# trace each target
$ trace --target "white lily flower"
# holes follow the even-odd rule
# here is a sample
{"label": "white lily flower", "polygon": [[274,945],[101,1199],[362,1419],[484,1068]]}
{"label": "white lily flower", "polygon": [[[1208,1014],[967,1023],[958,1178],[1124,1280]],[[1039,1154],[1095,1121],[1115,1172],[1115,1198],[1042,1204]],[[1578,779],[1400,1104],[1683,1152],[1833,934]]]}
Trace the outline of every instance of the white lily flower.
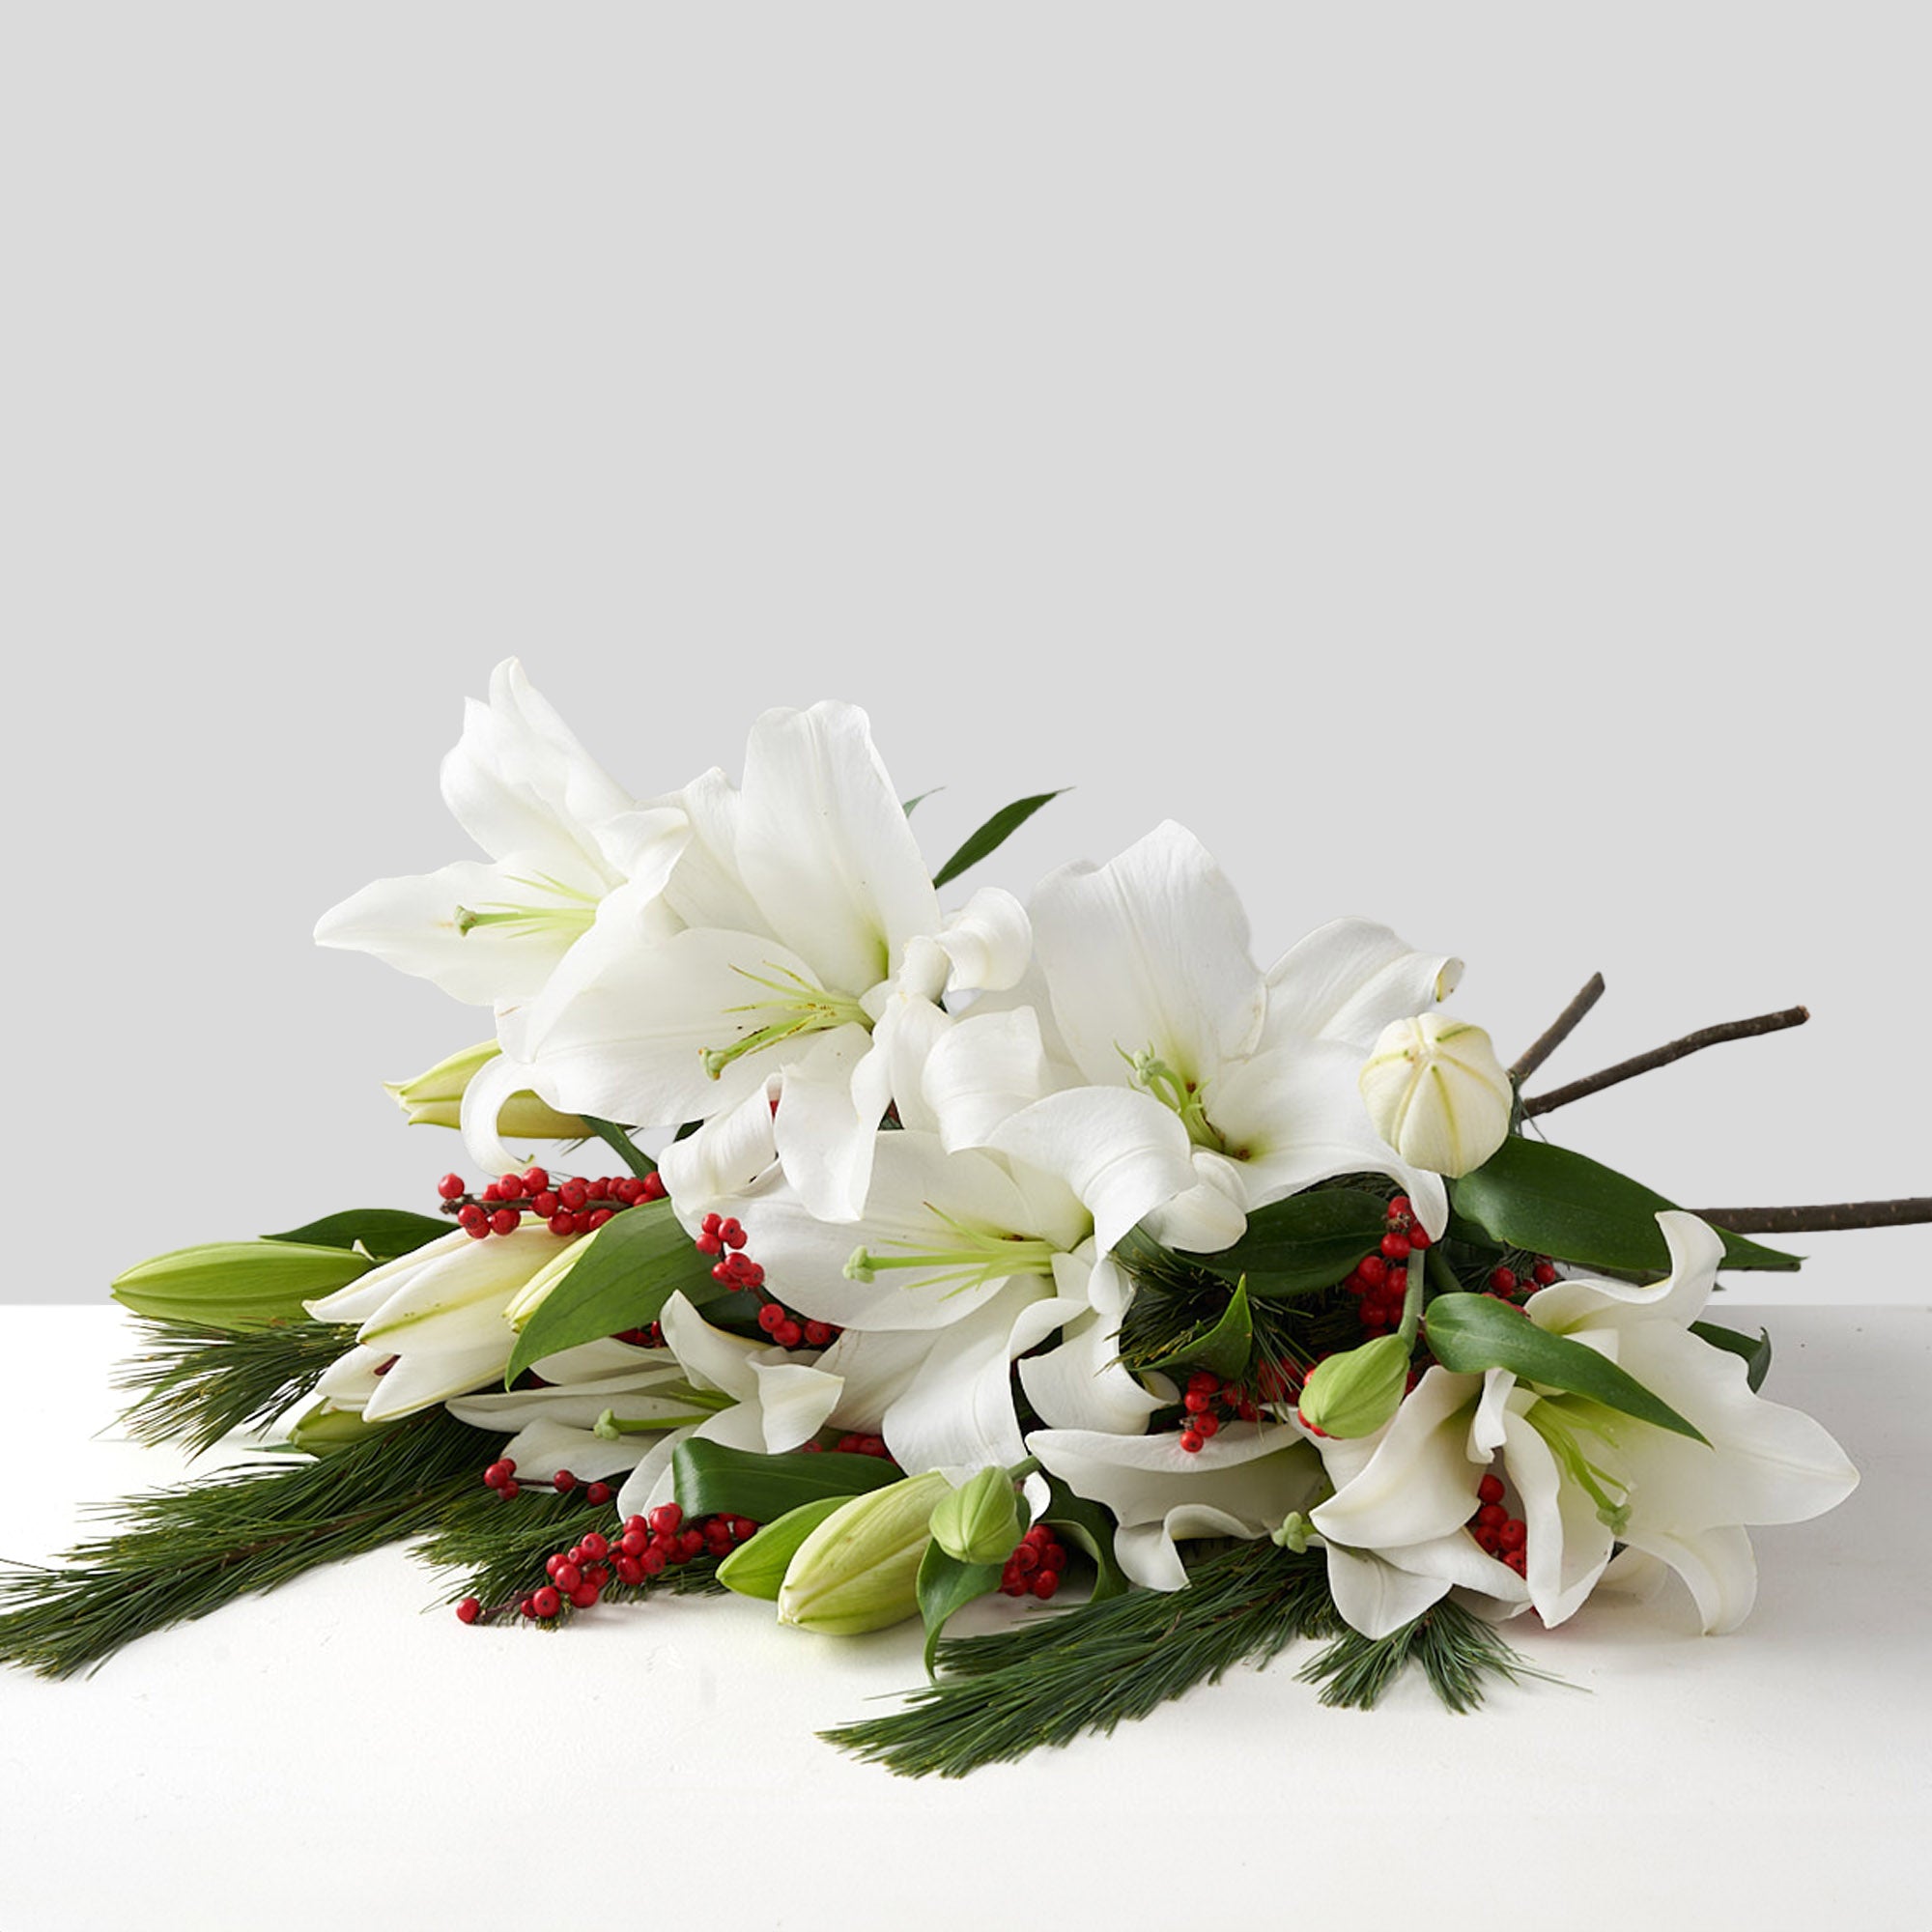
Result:
{"label": "white lily flower", "polygon": [[645,1513],[673,1497],[672,1460],[677,1443],[694,1437],[774,1456],[793,1449],[810,1439],[832,1415],[843,1387],[840,1376],[817,1365],[824,1358],[732,1335],[708,1323],[682,1293],[671,1294],[659,1319],[665,1343],[693,1387],[724,1397],[724,1405],[702,1422],[653,1435],[616,1498],[619,1516]]}
{"label": "white lily flower", "polygon": [[506,1309],[541,1270],[555,1264],[568,1249],[544,1227],[528,1221],[514,1233],[476,1240],[460,1230],[370,1271],[345,1290],[304,1304],[316,1321],[359,1322],[356,1346],[327,1370],[318,1386],[320,1395],[375,1421],[405,1415],[501,1378],[518,1340]]}
{"label": "white lily flower", "polygon": [[[1105,867],[1066,867],[1041,884],[1031,910],[1038,963],[1048,988],[1057,1044],[1009,1018],[972,1034],[971,1015],[937,1052],[926,1089],[953,1130],[977,1111],[984,1121],[1020,1082],[1054,1078],[1057,1053],[1063,1050],[1082,1084],[1039,1095],[981,1132],[985,1143],[1064,1179],[1092,1209],[1103,1249],[1143,1220],[1170,1244],[1208,1252],[1238,1239],[1251,1210],[1343,1173],[1386,1172],[1405,1187],[1432,1235],[1446,1225],[1446,1197],[1440,1179],[1403,1163],[1371,1125],[1357,1084],[1362,1048],[1320,1029],[1412,996],[1416,958],[1396,942],[1398,964],[1358,941],[1386,930],[1344,922],[1342,939],[1302,954],[1318,986],[1297,1005],[1290,955],[1273,986],[1252,960],[1246,916],[1231,885],[1194,836],[1169,821]],[[978,1087],[961,1060],[983,1042],[991,1070]]]}
{"label": "white lily flower", "polygon": [[668,936],[642,907],[624,907],[580,944],[532,1011],[517,1050],[536,1070],[543,1097],[566,1110],[638,1122],[712,1121],[781,1076],[776,1149],[795,1188],[821,1218],[855,1219],[864,1204],[878,1123],[891,1103],[917,1104],[919,1065],[942,997],[1013,983],[1023,970],[1030,937],[1023,908],[1006,893],[980,891],[955,919],[942,919],[937,895],[861,709],[824,702],[807,711],[768,711],[751,732],[742,795],[716,786],[687,795],[694,836],[665,887],[664,904],[687,924]]}
{"label": "white lily flower", "polygon": [[367,952],[468,1003],[511,1008],[534,997],[612,894],[626,893],[644,906],[654,902],[691,834],[688,816],[677,801],[643,809],[603,773],[512,659],[496,668],[488,704],[468,703],[462,738],[440,770],[443,796],[457,821],[489,857],[489,864],[464,860],[428,875],[378,880],[328,911],[314,935],[325,946]]}
{"label": "white lily flower", "polygon": [[1114,1546],[1122,1570],[1134,1581],[1158,1590],[1182,1589],[1188,1579],[1176,1542],[1208,1535],[1254,1540],[1272,1533],[1292,1512],[1305,1510],[1322,1487],[1321,1461],[1292,1427],[1267,1422],[1226,1425],[1195,1454],[1180,1449],[1179,1435],[1130,1435],[1073,1430],[1039,1430],[1027,1436],[1027,1449],[1077,1494],[1106,1506],[1119,1523]]}
{"label": "white lily flower", "polygon": [[[1573,1278],[1538,1293],[1526,1306],[1531,1321],[1605,1354],[1704,1435],[1704,1444],[1568,1392],[1541,1392],[1495,1369],[1481,1378],[1430,1370],[1360,1474],[1313,1514],[1319,1530],[1355,1548],[1384,1549],[1454,1533],[1474,1510],[1477,1483],[1496,1451],[1526,1525],[1526,1583],[1531,1602],[1547,1625],[1567,1620],[1594,1590],[1619,1543],[1668,1564],[1690,1587],[1705,1632],[1728,1631],[1749,1613],[1756,1573],[1746,1526],[1805,1520],[1837,1504],[1857,1485],[1857,1471],[1816,1420],[1753,1394],[1742,1359],[1688,1332],[1711,1292],[1722,1255],[1721,1239],[1696,1217],[1671,1209],[1657,1216],[1673,1261],[1669,1277],[1650,1287]],[[1426,1389],[1432,1399],[1405,1424]]]}

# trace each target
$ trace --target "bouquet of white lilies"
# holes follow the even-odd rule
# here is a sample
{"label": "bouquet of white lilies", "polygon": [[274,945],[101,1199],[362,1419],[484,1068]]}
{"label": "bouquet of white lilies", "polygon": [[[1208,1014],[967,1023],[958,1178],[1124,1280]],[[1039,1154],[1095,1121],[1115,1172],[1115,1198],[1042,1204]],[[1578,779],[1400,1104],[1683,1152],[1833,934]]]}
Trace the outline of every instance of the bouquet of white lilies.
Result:
{"label": "bouquet of white lilies", "polygon": [[[355,1208],[276,1236],[162,1255],[123,1274],[113,1292],[144,1323],[129,1426],[201,1449],[238,1427],[278,1427],[272,1450],[213,1478],[135,1501],[126,1526],[46,1568],[0,1576],[0,1657],[57,1674],[324,1559],[406,1538],[449,1571],[464,1622],[546,1628],[668,1588],[737,1591],[806,1631],[850,1634],[923,1617],[930,1682],[895,1714],[833,1735],[899,1771],[957,1774],[1119,1719],[1302,1636],[1324,1640],[1305,1671],[1331,1701],[1367,1704],[1409,1662],[1457,1709],[1527,1666],[1498,1630],[1522,1612],[1560,1624],[1604,1581],[1681,1576],[1708,1632],[1739,1624],[1756,1589],[1748,1526],[1807,1520],[1848,1495],[1858,1475],[1821,1425],[1760,1395],[1770,1343],[1702,1320],[1719,1270],[1798,1266],[1748,1235],[1932,1218],[1932,1202],[1689,1213],[1533,1128],[1553,1107],[1704,1045],[1802,1021],[1803,1009],[1708,1030],[1568,1088],[1525,1097],[1521,1087],[1603,991],[1596,980],[1515,1066],[1450,1011],[1462,964],[1353,917],[1320,927],[1264,971],[1231,883],[1186,829],[1164,822],[1105,865],[1067,865],[1022,900],[997,887],[947,893],[1054,794],[1009,805],[934,873],[858,708],[835,702],[760,717],[735,785],[719,770],[642,802],[611,781],[509,662],[441,767],[446,801],[485,857],[367,886],[322,919],[322,944],[369,952],[492,1013],[492,1038],[392,1089],[412,1119],[458,1129],[478,1181],[444,1174],[435,1214]],[[943,1635],[966,1604],[1012,1597],[1010,1627]]]}

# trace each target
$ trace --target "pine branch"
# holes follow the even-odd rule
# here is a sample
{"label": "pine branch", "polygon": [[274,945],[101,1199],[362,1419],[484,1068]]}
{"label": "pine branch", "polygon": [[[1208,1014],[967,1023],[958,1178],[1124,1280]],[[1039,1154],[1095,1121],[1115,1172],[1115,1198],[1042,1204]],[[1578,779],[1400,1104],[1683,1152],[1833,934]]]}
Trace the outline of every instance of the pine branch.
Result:
{"label": "pine branch", "polygon": [[1419,1665],[1444,1706],[1460,1715],[1479,1707],[1492,1680],[1515,1682],[1532,1678],[1560,1683],[1553,1674],[1528,1664],[1492,1626],[1446,1597],[1419,1617],[1385,1637],[1374,1640],[1347,1628],[1297,1674],[1301,1681],[1323,1686],[1321,1702],[1332,1707],[1372,1709],[1411,1663]]}
{"label": "pine branch", "polygon": [[263,1424],[306,1399],[328,1366],[354,1343],[354,1326],[307,1321],[281,1322],[257,1331],[233,1332],[172,1320],[151,1319],[140,1322],[142,1354],[121,1367],[114,1379],[117,1389],[141,1392],[122,1419],[131,1437],[149,1445],[176,1439],[196,1455],[235,1430]]}
{"label": "pine branch", "polygon": [[432,1531],[454,1503],[476,1491],[479,1463],[475,1434],[438,1409],[318,1460],[292,1461],[286,1456],[138,1497],[102,1513],[121,1517],[112,1534],[79,1545],[53,1567],[10,1565],[0,1570],[0,1660],[58,1678],[98,1665],[128,1643],[159,1629],[205,1615],[244,1595],[271,1589],[312,1568]]}
{"label": "pine branch", "polygon": [[1291,1554],[1265,1543],[1244,1544],[1204,1558],[1192,1566],[1189,1588],[1174,1593],[1139,1591],[1045,1618],[1010,1633],[943,1641],[937,1651],[942,1675],[896,1714],[824,1733],[829,1741],[902,1775],[958,1777],[989,1763],[1012,1761],[1040,1746],[1063,1747],[1086,1731],[1111,1732],[1121,1721],[1140,1719],[1201,1682],[1215,1682],[1243,1660],[1263,1666],[1297,1636],[1327,1634],[1335,1626],[1321,1553]]}

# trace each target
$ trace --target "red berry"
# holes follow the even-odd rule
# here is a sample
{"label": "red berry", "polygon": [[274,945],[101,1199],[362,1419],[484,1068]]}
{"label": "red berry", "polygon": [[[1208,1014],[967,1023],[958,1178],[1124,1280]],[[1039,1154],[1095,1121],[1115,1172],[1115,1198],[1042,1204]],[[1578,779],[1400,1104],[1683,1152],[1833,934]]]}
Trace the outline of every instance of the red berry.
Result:
{"label": "red berry", "polygon": [[1405,1236],[1390,1233],[1381,1239],[1380,1252],[1388,1260],[1394,1262],[1406,1262],[1410,1252],[1411,1243]]}
{"label": "red berry", "polygon": [[1188,1429],[1181,1433],[1179,1439],[1180,1448],[1190,1454],[1200,1452],[1206,1438],[1196,1429]]}
{"label": "red berry", "polygon": [[570,1601],[576,1608],[586,1609],[596,1605],[599,1600],[600,1592],[597,1586],[586,1581],[569,1593]]}
{"label": "red berry", "polygon": [[507,1236],[516,1232],[521,1223],[521,1216],[516,1208],[505,1207],[498,1209],[490,1216],[490,1229],[498,1236]]}
{"label": "red berry", "polygon": [[513,1480],[508,1480],[501,1484],[497,1492],[500,1497],[505,1500],[511,1500],[521,1493],[521,1486]]}
{"label": "red berry", "polygon": [[533,1165],[525,1171],[521,1178],[526,1188],[532,1193],[548,1189],[550,1185],[550,1178],[546,1169],[538,1165]]}
{"label": "red berry", "polygon": [[833,1340],[836,1331],[830,1324],[816,1321],[810,1321],[804,1326],[804,1338],[807,1344],[813,1348],[823,1348]]}
{"label": "red berry", "polygon": [[1533,1269],[1533,1278],[1539,1286],[1548,1286],[1554,1284],[1557,1279],[1556,1268],[1548,1261],[1538,1261]]}
{"label": "red berry", "polygon": [[552,1581],[561,1590],[567,1593],[575,1590],[583,1580],[583,1573],[578,1562],[566,1560],[558,1563],[555,1568],[549,1571]]}
{"label": "red berry", "polygon": [[577,1480],[572,1472],[565,1470],[558,1470],[553,1479],[554,1488],[560,1493],[567,1493],[577,1487]]}
{"label": "red berry", "polygon": [[1378,1288],[1386,1281],[1388,1273],[1387,1263],[1379,1253],[1367,1256],[1356,1265],[1355,1274],[1368,1288]]}
{"label": "red berry", "polygon": [[606,1505],[611,1500],[613,1493],[609,1485],[601,1481],[594,1481],[585,1487],[584,1497],[592,1505]]}
{"label": "red berry", "polygon": [[594,1231],[612,1218],[612,1210],[608,1208],[600,1208],[591,1212],[588,1221],[588,1231]]}
{"label": "red berry", "polygon": [[790,1349],[797,1347],[803,1339],[803,1328],[798,1322],[787,1319],[774,1331],[774,1339],[781,1348]]}
{"label": "red berry", "polygon": [[456,1613],[461,1622],[469,1625],[476,1623],[481,1613],[482,1605],[477,1598],[471,1596],[464,1598],[456,1606]]}
{"label": "red berry", "polygon": [[1518,1286],[1518,1278],[1514,1271],[1505,1266],[1499,1266],[1492,1270],[1489,1280],[1491,1288],[1499,1293],[1506,1294],[1512,1293]]}
{"label": "red berry", "polygon": [[582,1180],[572,1179],[564,1181],[556,1191],[562,1205],[574,1211],[582,1209],[587,1201],[587,1192]]}
{"label": "red berry", "polygon": [[632,1554],[622,1554],[616,1560],[615,1568],[619,1582],[633,1588],[641,1582],[645,1574],[641,1563]]}
{"label": "red berry", "polygon": [[559,1613],[561,1603],[558,1590],[546,1585],[533,1593],[530,1602],[537,1617],[545,1619],[554,1618]]}
{"label": "red berry", "polygon": [[1061,1579],[1059,1573],[1049,1569],[1042,1569],[1032,1577],[1031,1585],[1032,1594],[1040,1601],[1050,1600],[1057,1592]]}
{"label": "red berry", "polygon": [[1505,1492],[1504,1484],[1493,1473],[1484,1475],[1479,1485],[1478,1495],[1481,1503],[1487,1505],[1500,1503]]}
{"label": "red berry", "polygon": [[1432,1238],[1418,1223],[1411,1227],[1408,1233],[1408,1238],[1411,1248],[1416,1251],[1425,1251],[1432,1245]]}
{"label": "red berry", "polygon": [[655,1201],[667,1198],[667,1189],[659,1174],[654,1171],[643,1179],[643,1188],[642,1199],[646,1201]]}
{"label": "red berry", "polygon": [[584,1535],[581,1545],[585,1556],[593,1560],[600,1559],[608,1555],[611,1547],[608,1539],[599,1532],[593,1531]]}
{"label": "red berry", "polygon": [[680,1530],[684,1520],[683,1512],[680,1506],[674,1502],[660,1506],[649,1513],[649,1524],[652,1531],[661,1536],[673,1536]]}
{"label": "red berry", "polygon": [[1221,1423],[1218,1416],[1210,1412],[1197,1415],[1192,1422],[1192,1433],[1202,1437],[1210,1437],[1217,1434]]}
{"label": "red berry", "polygon": [[444,1200],[459,1199],[468,1192],[467,1184],[461,1177],[453,1173],[443,1175],[437,1184],[438,1193]]}
{"label": "red berry", "polygon": [[1409,1197],[1399,1194],[1390,1201],[1387,1211],[1390,1216],[1401,1216],[1412,1214],[1412,1205]]}

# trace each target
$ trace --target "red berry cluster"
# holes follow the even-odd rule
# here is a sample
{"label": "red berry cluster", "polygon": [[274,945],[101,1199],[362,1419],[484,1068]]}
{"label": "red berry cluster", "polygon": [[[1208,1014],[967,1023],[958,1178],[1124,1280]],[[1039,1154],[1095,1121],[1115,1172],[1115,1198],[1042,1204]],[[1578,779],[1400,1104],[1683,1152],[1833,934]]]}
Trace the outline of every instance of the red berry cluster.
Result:
{"label": "red berry cluster", "polygon": [[1503,1504],[1505,1490],[1502,1481],[1492,1474],[1484,1475],[1478,1489],[1479,1505],[1466,1523],[1471,1533],[1484,1551],[1500,1559],[1520,1577],[1525,1574],[1526,1524],[1522,1519],[1510,1516]]}
{"label": "red berry cluster", "polygon": [[[502,1499],[511,1500],[521,1493],[522,1486],[516,1480],[517,1463],[508,1458],[501,1458],[487,1466],[482,1475],[483,1485],[496,1491]],[[577,1477],[568,1470],[561,1470],[553,1479],[552,1485],[557,1493],[566,1494],[582,1486],[585,1500],[594,1505],[609,1504],[614,1493],[607,1483],[596,1481],[581,1486]]]}
{"label": "red berry cluster", "polygon": [[1189,1376],[1182,1401],[1184,1415],[1179,1434],[1179,1447],[1190,1454],[1200,1452],[1206,1441],[1217,1434],[1225,1421],[1258,1419],[1258,1409],[1253,1396],[1237,1382],[1224,1380],[1207,1370]]}
{"label": "red berry cluster", "polygon": [[1494,1298],[1519,1306],[1539,1289],[1552,1285],[1558,1279],[1556,1270],[1549,1257],[1535,1257],[1522,1273],[1504,1264],[1493,1268],[1489,1275],[1485,1293]]}
{"label": "red berry cluster", "polygon": [[1005,1562],[999,1590],[1011,1597],[1031,1595],[1041,1601],[1050,1600],[1057,1591],[1068,1559],[1065,1548],[1049,1525],[1036,1523]]}
{"label": "red berry cluster", "polygon": [[705,1214],[694,1245],[701,1255],[717,1256],[711,1274],[731,1291],[755,1293],[762,1302],[757,1318],[758,1326],[778,1346],[789,1350],[801,1348],[824,1349],[842,1332],[834,1324],[808,1318],[789,1309],[764,1292],[765,1270],[745,1252],[748,1236],[736,1217],[724,1218],[714,1212]]}
{"label": "red berry cluster", "polygon": [[665,1198],[666,1188],[659,1175],[553,1179],[545,1168],[534,1165],[521,1173],[507,1173],[486,1185],[480,1196],[472,1196],[462,1177],[447,1173],[437,1185],[443,1207],[473,1238],[513,1234],[522,1226],[526,1212],[544,1220],[554,1236],[565,1237],[591,1232],[625,1208]]}
{"label": "red berry cluster", "polygon": [[597,1531],[585,1533],[577,1544],[545,1559],[549,1582],[517,1602],[487,1611],[476,1597],[466,1598],[455,1608],[466,1624],[514,1611],[528,1621],[554,1622],[568,1605],[573,1610],[592,1607],[612,1583],[631,1589],[701,1556],[721,1560],[760,1527],[749,1519],[725,1515],[708,1516],[687,1525],[681,1507],[673,1503],[626,1519],[615,1541]]}
{"label": "red berry cluster", "polygon": [[1411,1253],[1426,1250],[1431,1244],[1430,1236],[1414,1216],[1409,1197],[1398,1195],[1388,1204],[1386,1231],[1378,1248],[1362,1260],[1341,1286],[1358,1298],[1358,1313],[1363,1329],[1372,1336],[1391,1332],[1400,1325],[1406,1286],[1406,1264]]}

